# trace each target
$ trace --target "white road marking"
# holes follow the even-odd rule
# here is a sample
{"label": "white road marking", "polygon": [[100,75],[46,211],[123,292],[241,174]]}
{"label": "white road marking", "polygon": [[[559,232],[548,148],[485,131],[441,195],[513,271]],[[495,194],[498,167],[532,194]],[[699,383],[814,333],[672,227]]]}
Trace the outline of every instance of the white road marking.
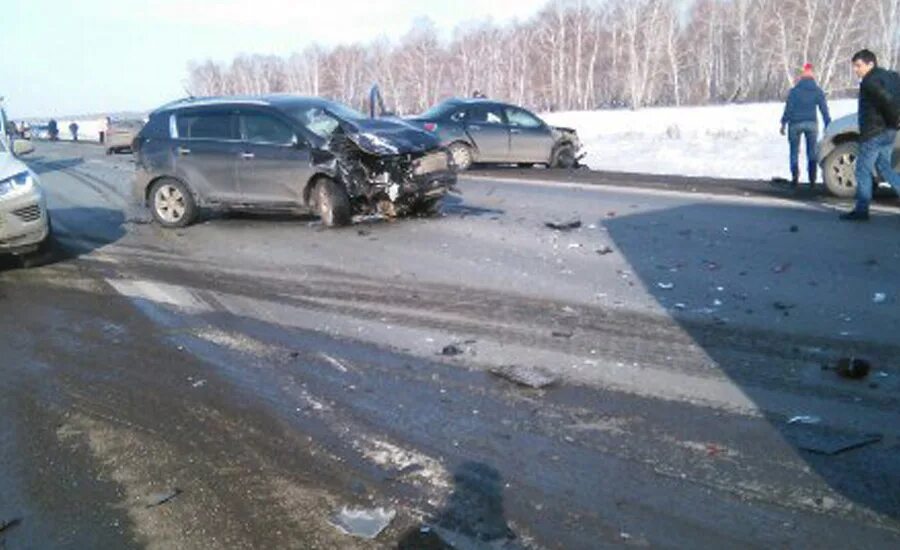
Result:
{"label": "white road marking", "polygon": [[155,282],[140,280],[106,279],[107,283],[120,294],[129,298],[143,300],[159,304],[173,306],[193,313],[208,312],[212,311],[212,307],[202,299],[198,297],[196,293],[184,287]]}

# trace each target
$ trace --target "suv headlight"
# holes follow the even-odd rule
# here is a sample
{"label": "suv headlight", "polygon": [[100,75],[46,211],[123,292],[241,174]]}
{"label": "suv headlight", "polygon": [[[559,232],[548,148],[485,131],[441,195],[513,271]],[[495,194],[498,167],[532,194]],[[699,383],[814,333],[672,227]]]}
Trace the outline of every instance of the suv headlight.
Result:
{"label": "suv headlight", "polygon": [[0,181],[0,198],[3,198],[14,195],[22,194],[33,189],[35,182],[35,176],[29,171],[25,171],[4,180]]}

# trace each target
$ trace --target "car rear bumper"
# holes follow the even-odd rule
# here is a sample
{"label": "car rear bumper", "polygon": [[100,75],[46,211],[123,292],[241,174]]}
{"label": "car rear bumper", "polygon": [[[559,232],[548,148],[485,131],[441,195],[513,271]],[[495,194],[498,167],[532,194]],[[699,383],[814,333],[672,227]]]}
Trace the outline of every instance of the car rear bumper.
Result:
{"label": "car rear bumper", "polygon": [[40,189],[35,189],[27,194],[8,199],[0,199],[0,254],[25,254],[35,251],[49,236],[50,229],[49,218],[44,197]]}

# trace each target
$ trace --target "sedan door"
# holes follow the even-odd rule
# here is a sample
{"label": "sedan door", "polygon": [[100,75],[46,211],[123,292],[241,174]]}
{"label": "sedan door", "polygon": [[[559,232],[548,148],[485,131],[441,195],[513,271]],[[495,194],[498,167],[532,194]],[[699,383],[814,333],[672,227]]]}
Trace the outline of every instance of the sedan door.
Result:
{"label": "sedan door", "polygon": [[530,163],[549,163],[554,145],[554,140],[551,129],[542,121],[534,115],[523,109],[515,107],[506,107],[506,114],[510,129],[510,155],[509,160],[513,162]]}
{"label": "sedan door", "polygon": [[221,203],[231,203],[240,199],[236,171],[236,160],[240,145],[237,139],[236,117],[233,112],[225,110],[189,110],[176,114],[176,126],[177,134],[171,144],[176,175],[188,184],[194,192],[198,194],[202,202]]}
{"label": "sedan door", "polygon": [[505,162],[509,159],[510,145],[510,134],[502,107],[490,104],[477,104],[469,108],[466,119],[466,129],[469,136],[478,149],[478,162]]}
{"label": "sedan door", "polygon": [[240,187],[243,202],[248,204],[270,206],[276,208],[294,208],[302,204],[302,191],[305,184],[312,176],[311,150],[305,143],[300,141],[294,129],[284,120],[275,114],[266,111],[242,110],[240,114],[241,142],[238,164]]}

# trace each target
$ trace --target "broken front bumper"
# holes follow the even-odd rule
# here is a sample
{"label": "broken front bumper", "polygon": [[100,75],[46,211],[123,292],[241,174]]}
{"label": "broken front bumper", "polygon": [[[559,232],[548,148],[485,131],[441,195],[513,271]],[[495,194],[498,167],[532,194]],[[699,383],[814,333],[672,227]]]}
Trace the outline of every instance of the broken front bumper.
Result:
{"label": "broken front bumper", "polygon": [[34,188],[30,193],[9,198],[0,198],[0,254],[26,254],[35,251],[49,235],[49,218],[46,207],[45,198],[39,188]]}

